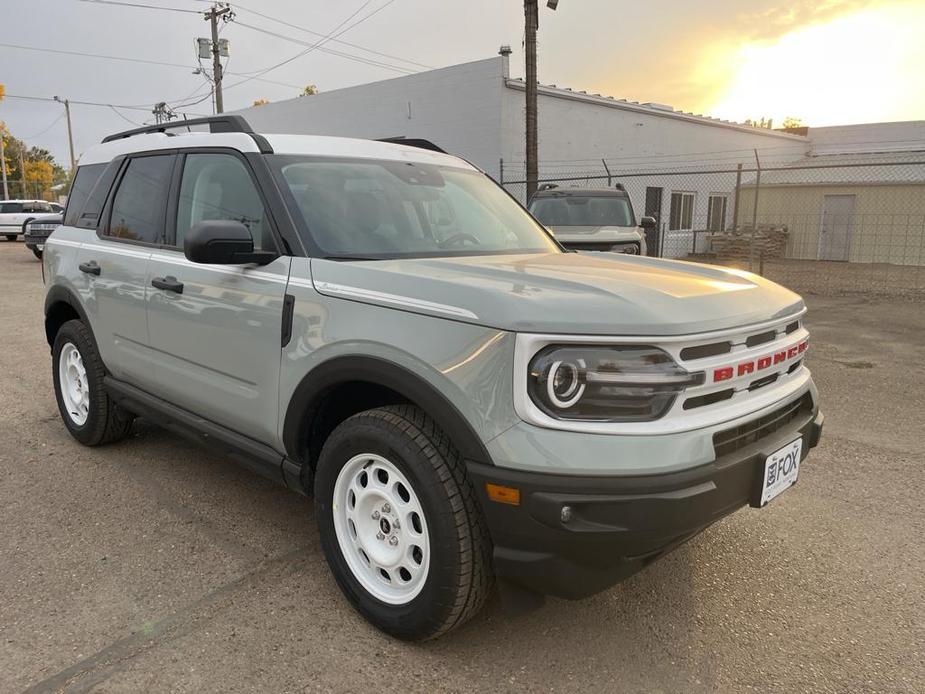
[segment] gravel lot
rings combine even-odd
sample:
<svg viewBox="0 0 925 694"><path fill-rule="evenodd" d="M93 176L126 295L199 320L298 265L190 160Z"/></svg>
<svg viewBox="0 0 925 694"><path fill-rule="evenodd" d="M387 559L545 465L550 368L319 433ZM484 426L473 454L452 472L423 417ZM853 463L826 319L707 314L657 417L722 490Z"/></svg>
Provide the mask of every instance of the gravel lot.
<svg viewBox="0 0 925 694"><path fill-rule="evenodd" d="M0 403L0 691L128 691L467 690L471 689L705 691L925 691L925 387L925 311L922 303L856 297L810 296L813 345L809 359L821 391L827 419L823 443L810 457L798 485L763 511L742 510L620 586L581 603L550 600L542 610L518 617L506 616L495 596L479 618L434 644L410 645L387 638L367 625L342 598L321 556L310 502L143 422L128 441L91 451L69 438L56 411L43 331L41 266L20 243L0 242L0 338L6 366Z"/></svg>

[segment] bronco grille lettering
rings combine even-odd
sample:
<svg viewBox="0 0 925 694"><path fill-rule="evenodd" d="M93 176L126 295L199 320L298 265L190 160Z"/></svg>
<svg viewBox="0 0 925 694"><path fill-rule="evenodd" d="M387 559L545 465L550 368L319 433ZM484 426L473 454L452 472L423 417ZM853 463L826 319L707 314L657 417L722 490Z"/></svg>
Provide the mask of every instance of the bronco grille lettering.
<svg viewBox="0 0 925 694"><path fill-rule="evenodd" d="M781 364L802 355L808 348L808 339L807 339L784 350L752 360L744 361L732 366L720 367L713 370L713 382L719 382L731 379L735 376L745 376L768 368L774 365Z"/></svg>

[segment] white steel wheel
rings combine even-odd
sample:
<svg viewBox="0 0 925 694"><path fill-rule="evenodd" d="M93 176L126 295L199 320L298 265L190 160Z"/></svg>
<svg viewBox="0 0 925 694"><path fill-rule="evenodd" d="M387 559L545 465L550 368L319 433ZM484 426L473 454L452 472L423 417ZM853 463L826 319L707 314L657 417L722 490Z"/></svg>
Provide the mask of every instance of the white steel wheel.
<svg viewBox="0 0 925 694"><path fill-rule="evenodd" d="M87 374L80 351L73 343L67 342L60 351L58 368L59 382L61 397L70 418L75 425L82 426L86 423L89 415L90 395Z"/></svg>
<svg viewBox="0 0 925 694"><path fill-rule="evenodd" d="M429 534L422 506L411 484L394 464L380 455L368 453L353 456L341 469L336 480L332 502L334 529L341 553L355 579L375 598L390 605L404 605L413 600L423 588L427 578L430 559Z"/></svg>

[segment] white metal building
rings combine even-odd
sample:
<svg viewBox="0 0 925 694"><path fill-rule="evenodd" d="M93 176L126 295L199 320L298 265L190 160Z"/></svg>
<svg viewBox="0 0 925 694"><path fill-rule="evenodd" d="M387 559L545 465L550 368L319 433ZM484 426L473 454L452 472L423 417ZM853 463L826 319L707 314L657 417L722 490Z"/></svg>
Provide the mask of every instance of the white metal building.
<svg viewBox="0 0 925 694"><path fill-rule="evenodd" d="M879 152L925 151L925 122L800 129L797 133L770 130L673 110L665 105L635 102L541 84L538 89L540 177L583 185L603 185L607 180L584 181L581 176L601 174L606 167L630 194L636 214L656 216L664 233L663 255L683 255L702 248L695 230L722 230L732 226L737 163L752 168L759 157L763 167L781 166L818 156ZM429 139L447 151L466 158L503 183L523 201L525 186L511 185L511 181L524 179L525 80L510 77L508 56L502 56L241 110L257 131L378 138L408 137Z"/></svg>

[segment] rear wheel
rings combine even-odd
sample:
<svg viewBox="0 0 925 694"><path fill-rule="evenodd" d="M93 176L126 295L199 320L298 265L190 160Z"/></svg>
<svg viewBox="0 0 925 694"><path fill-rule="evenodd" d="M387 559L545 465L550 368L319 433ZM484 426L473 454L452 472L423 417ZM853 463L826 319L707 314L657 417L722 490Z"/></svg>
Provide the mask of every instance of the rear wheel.
<svg viewBox="0 0 925 694"><path fill-rule="evenodd" d="M396 637L412 640L432 639L464 623L480 609L490 588L490 541L461 459L447 436L419 408L407 405L369 410L347 419L329 436L320 455L315 480L316 515L326 558L342 591L358 611L375 626Z"/></svg>
<svg viewBox="0 0 925 694"><path fill-rule="evenodd" d="M75 319L65 323L57 333L52 350L54 386L57 401L63 422L73 437L85 445L94 446L123 438L129 433L134 417L110 399L103 386L105 369L90 332L83 322Z"/></svg>

